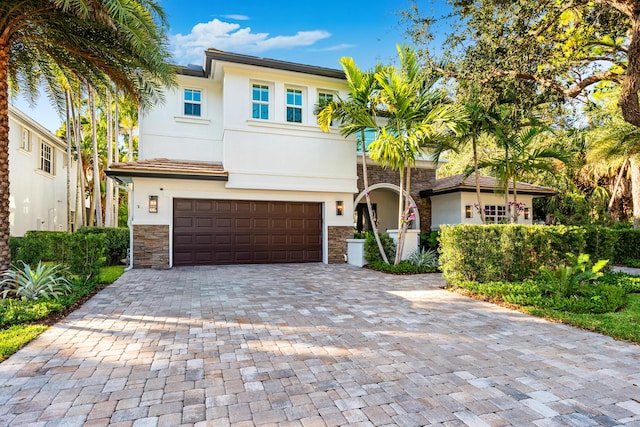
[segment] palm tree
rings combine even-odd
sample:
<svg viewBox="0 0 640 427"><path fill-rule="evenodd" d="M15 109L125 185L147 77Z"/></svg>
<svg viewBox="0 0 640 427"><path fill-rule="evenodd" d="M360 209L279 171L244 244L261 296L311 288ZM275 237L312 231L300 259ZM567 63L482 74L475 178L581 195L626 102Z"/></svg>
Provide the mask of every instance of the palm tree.
<svg viewBox="0 0 640 427"><path fill-rule="evenodd" d="M9 245L9 213L8 104L9 84L15 93L23 89L34 98L40 85L44 86L61 110L64 104L64 88L55 77L64 76L69 80L83 80L95 87L106 87L110 80L132 97L143 103L156 103L163 99L161 88L175 84L174 69L168 62L169 54L166 34L167 22L163 11L155 0L24 0L0 2L0 270L10 266Z"/></svg>
<svg viewBox="0 0 640 427"><path fill-rule="evenodd" d="M363 185L371 227L379 249L380 254L385 263L389 263L388 259L381 242L376 223L374 219L372 206L370 198L367 168L367 153L366 132L378 128L375 99L379 90L378 84L375 77L382 67L378 64L372 71L364 72L359 69L352 58L342 57L340 62L347 80L349 91L349 98L345 100L338 98L321 107L317 114L317 121L320 128L325 132L329 132L333 121L336 120L340 122L340 132L343 136L360 135L361 145Z"/></svg>
<svg viewBox="0 0 640 427"><path fill-rule="evenodd" d="M400 183L398 219L398 243L395 262L396 266L401 261L405 235L411 220L411 212L416 206L410 206L404 194L410 194L411 170L417 160L424 155L423 147L440 143L452 132L459 133L464 129L465 117L463 109L458 105L451 104L444 90L435 89L436 79L428 78L420 66L417 54L412 48L405 46L397 46L400 67L391 66L382 68L375 76L381 88L379 97L377 101L387 121L380 131L377 139L370 144L370 157L382 167L390 168L399 172Z"/></svg>

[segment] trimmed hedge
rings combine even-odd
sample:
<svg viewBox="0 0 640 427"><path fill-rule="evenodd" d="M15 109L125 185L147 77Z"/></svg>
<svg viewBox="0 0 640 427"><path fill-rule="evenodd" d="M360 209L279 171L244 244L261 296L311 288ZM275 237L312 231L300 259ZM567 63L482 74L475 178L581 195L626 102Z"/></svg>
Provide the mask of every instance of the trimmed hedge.
<svg viewBox="0 0 640 427"><path fill-rule="evenodd" d="M554 268L567 262L567 253L573 254L588 253L592 260L607 259L613 262L620 259L622 254L640 250L637 246L632 250L623 248L634 244L637 237L640 245L640 233L629 230L614 230L599 226L580 227L576 226L485 225L457 225L441 227L440 241L441 269L448 283L456 283L464 281L491 282L504 281L513 282L537 276L541 267Z"/></svg>
<svg viewBox="0 0 640 427"><path fill-rule="evenodd" d="M79 234L99 234L103 235L105 239L104 254L106 258L106 265L119 265L122 260L126 258L129 245L129 240L130 236L128 228L115 228L93 227L82 227L76 232Z"/></svg>
<svg viewBox="0 0 640 427"><path fill-rule="evenodd" d="M640 259L640 229L618 229L616 230L612 230L617 237L616 245L616 253L615 260L617 263L621 263L628 259Z"/></svg>

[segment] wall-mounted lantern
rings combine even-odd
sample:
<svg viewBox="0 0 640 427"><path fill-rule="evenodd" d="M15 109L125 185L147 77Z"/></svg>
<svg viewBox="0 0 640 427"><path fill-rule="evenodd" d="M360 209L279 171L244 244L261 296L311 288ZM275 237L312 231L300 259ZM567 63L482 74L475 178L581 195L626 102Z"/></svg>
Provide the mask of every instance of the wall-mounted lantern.
<svg viewBox="0 0 640 427"><path fill-rule="evenodd" d="M157 213L158 211L158 196L149 196L149 212L152 213Z"/></svg>
<svg viewBox="0 0 640 427"><path fill-rule="evenodd" d="M524 219L526 220L530 219L530 208L526 207L524 209Z"/></svg>
<svg viewBox="0 0 640 427"><path fill-rule="evenodd" d="M470 205L466 205L465 208L465 218L472 218L472 206Z"/></svg>
<svg viewBox="0 0 640 427"><path fill-rule="evenodd" d="M336 215L338 216L342 216L344 213L344 208L343 201L336 201Z"/></svg>

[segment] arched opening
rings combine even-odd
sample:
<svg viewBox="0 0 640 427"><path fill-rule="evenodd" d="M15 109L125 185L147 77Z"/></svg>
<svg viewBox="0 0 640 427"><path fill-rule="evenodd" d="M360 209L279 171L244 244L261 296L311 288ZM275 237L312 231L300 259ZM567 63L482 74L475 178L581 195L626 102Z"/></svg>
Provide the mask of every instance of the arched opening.
<svg viewBox="0 0 640 427"><path fill-rule="evenodd" d="M398 229L398 199L400 192L400 187L396 185L387 183L380 183L369 186L369 192L374 214L374 219L380 231L384 232L389 229ZM354 201L354 223L355 229L359 232L370 230L371 228L369 217L366 204L365 191L362 191ZM408 229L420 229L420 216L417 207L412 209L415 218ZM404 196L408 198L410 205L417 206L413 198L404 191Z"/></svg>

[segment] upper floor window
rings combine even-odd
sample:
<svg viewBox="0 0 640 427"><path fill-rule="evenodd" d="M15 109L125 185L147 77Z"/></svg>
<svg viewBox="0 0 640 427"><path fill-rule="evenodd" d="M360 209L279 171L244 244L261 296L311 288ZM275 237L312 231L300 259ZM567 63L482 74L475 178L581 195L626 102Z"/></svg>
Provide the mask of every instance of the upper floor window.
<svg viewBox="0 0 640 427"><path fill-rule="evenodd" d="M184 92L184 116L192 116L201 117L201 90L185 89Z"/></svg>
<svg viewBox="0 0 640 427"><path fill-rule="evenodd" d="M334 100L334 94L330 93L320 92L318 94L318 105L319 107L323 107L325 106Z"/></svg>
<svg viewBox="0 0 640 427"><path fill-rule="evenodd" d="M28 129L24 128L23 127L21 137L20 148L26 151L30 151L31 149L31 133Z"/></svg>
<svg viewBox="0 0 640 427"><path fill-rule="evenodd" d="M53 147L45 143L41 143L40 168L43 171L52 174L54 173L54 165L53 163L54 159L53 157L54 151Z"/></svg>
<svg viewBox="0 0 640 427"><path fill-rule="evenodd" d="M298 89L287 89L286 94L286 121L296 123L302 123L302 91Z"/></svg>
<svg viewBox="0 0 640 427"><path fill-rule="evenodd" d="M259 84L253 84L252 89L252 118L254 119L269 120L269 88L267 85Z"/></svg>

